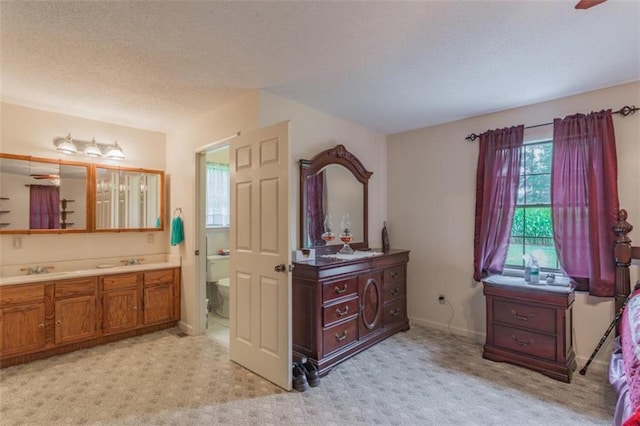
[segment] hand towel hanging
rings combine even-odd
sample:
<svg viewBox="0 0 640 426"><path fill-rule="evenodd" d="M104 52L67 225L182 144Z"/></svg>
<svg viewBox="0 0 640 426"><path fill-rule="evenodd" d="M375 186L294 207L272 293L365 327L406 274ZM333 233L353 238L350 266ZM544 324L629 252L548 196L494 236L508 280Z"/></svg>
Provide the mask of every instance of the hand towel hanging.
<svg viewBox="0 0 640 426"><path fill-rule="evenodd" d="M177 208L174 212L174 216L172 221L171 234L171 245L174 246L181 244L184 240L184 227L182 217L182 208Z"/></svg>

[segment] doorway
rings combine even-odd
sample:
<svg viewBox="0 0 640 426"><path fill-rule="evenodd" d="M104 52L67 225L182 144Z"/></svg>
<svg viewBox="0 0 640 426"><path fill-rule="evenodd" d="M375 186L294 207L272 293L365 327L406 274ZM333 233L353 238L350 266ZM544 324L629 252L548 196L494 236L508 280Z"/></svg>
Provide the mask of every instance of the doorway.
<svg viewBox="0 0 640 426"><path fill-rule="evenodd" d="M229 314L229 268L230 252L229 248L230 216L230 174L229 143L223 142L218 145L211 147L200 154L204 159L204 164L200 169L198 179L204 189L199 208L204 221L204 232L199 235L204 236L205 248L205 281L206 309L205 334L228 347L230 323Z"/></svg>

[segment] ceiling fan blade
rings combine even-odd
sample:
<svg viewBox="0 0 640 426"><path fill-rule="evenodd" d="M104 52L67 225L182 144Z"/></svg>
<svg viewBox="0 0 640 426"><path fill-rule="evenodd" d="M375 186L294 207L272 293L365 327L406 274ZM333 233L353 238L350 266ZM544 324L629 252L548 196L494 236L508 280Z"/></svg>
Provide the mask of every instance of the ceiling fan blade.
<svg viewBox="0 0 640 426"><path fill-rule="evenodd" d="M576 4L575 9L588 9L592 7L602 3L606 1L607 0L581 0Z"/></svg>

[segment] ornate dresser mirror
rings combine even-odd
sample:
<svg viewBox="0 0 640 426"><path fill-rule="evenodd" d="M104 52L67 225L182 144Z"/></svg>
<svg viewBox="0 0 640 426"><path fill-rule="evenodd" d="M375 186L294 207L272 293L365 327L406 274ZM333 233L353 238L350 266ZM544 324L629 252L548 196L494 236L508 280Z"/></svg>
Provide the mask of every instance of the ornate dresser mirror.
<svg viewBox="0 0 640 426"><path fill-rule="evenodd" d="M300 248L307 248L338 248L343 244L338 237L328 242L322 237L328 230L333 231L337 236L348 227L352 236L350 245L355 249L368 248L368 181L373 173L367 170L357 157L350 153L342 144L319 153L310 160L300 160Z"/></svg>

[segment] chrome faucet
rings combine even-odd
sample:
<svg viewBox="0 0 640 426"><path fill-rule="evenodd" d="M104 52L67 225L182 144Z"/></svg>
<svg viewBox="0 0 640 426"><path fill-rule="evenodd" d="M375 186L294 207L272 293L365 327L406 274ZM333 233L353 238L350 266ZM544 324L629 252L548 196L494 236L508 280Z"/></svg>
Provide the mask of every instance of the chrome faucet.
<svg viewBox="0 0 640 426"><path fill-rule="evenodd" d="M140 259L132 258L129 259L122 262L126 263L124 264L127 265L139 265L140 263Z"/></svg>
<svg viewBox="0 0 640 426"><path fill-rule="evenodd" d="M35 267L30 267L26 269L24 268L20 269L23 271L25 270L27 271L27 275L40 274L44 274L49 272L49 269L53 269L53 266L33 266Z"/></svg>

